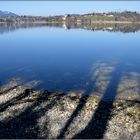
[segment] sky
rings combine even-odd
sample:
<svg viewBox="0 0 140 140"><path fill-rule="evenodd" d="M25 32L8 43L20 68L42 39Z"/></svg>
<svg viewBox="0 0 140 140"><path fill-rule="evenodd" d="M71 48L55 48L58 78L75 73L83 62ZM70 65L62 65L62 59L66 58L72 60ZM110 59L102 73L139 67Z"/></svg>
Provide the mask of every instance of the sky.
<svg viewBox="0 0 140 140"><path fill-rule="evenodd" d="M59 15L70 14L80 14L96 12L101 12L120 11L125 11L123 10L135 11L140 12L140 1L111 1L98 1L100 2L94 1L75 1L77 2L71 1L39 1L20 1L22 2L16 1L0 1L0 10L4 11L8 11L13 12L19 15L24 15L43 16Z"/></svg>

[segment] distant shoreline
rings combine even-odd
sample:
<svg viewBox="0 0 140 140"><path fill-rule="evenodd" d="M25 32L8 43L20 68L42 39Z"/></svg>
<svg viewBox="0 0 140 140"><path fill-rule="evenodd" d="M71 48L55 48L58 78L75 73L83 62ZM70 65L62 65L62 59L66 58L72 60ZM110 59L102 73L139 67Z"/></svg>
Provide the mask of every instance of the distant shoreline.
<svg viewBox="0 0 140 140"><path fill-rule="evenodd" d="M12 31L21 28L23 28L36 27L41 26L58 27L66 29L84 29L94 31L102 30L111 32L110 31L114 32L118 31L126 33L129 32L135 32L140 30L140 22L122 21L95 21L91 23L84 22L80 23L71 22L63 21L64 22L56 21L51 22L49 21L37 21L29 22L25 21L27 22L0 22L0 29L3 28L2 31L2 32L6 31L10 31L10 28Z"/></svg>
<svg viewBox="0 0 140 140"><path fill-rule="evenodd" d="M63 22L70 23L84 24L99 23L138 23L139 25L140 21L140 14L136 12L126 11L122 12L117 12L99 13L89 13L80 15L76 14L69 14L63 15L49 16L45 17L41 16L7 16L0 16L0 22L25 22L42 23L59 23Z"/></svg>
<svg viewBox="0 0 140 140"><path fill-rule="evenodd" d="M31 23L38 24L42 23L46 24L44 23L52 23L50 24L57 23L68 23L65 21L60 21L62 22L58 21L53 21L55 22L47 21L39 21L25 22L16 22L18 21L12 22L6 22L8 21L2 22L0 20L0 24L9 23L20 23L18 24ZM115 23L120 24L140 24L140 22L124 21L92 21L91 24L98 23L105 23L110 24L114 23L115 25ZM78 24L80 24L79 22ZM82 23L81 22L81 24L82 24Z"/></svg>

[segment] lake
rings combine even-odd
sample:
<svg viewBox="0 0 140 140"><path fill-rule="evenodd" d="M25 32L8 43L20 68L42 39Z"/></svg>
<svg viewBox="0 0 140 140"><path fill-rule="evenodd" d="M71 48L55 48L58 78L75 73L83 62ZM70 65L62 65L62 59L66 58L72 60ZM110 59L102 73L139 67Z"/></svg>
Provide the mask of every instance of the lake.
<svg viewBox="0 0 140 140"><path fill-rule="evenodd" d="M139 95L140 71L140 31L134 31L124 32L120 30L114 30L113 32L111 27L109 28L96 30L96 28L92 29L80 28L65 28L54 26L39 25L41 26L19 27L12 27L8 26L4 27L0 27L0 85L3 85L13 78L19 78L25 82L34 80L39 81L38 85L33 88L38 89L46 89L50 91L73 92L81 92L85 94L103 94L110 84L111 85L110 92L114 92L115 88L118 93L134 94Z"/></svg>

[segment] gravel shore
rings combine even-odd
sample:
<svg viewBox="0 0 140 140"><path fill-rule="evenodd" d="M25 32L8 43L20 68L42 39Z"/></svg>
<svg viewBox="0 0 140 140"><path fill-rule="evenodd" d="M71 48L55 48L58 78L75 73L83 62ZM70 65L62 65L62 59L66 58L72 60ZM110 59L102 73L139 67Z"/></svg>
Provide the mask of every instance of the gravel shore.
<svg viewBox="0 0 140 140"><path fill-rule="evenodd" d="M103 101L101 96L93 95L86 95L71 93L67 94L63 93L52 93L45 90L37 90L27 89L31 83L26 86L22 86L12 85L9 89L1 88L0 95L0 138L47 138L51 139L58 138L72 138L79 139L77 138L91 139L89 138L96 139L96 138L103 139L133 139L138 140L140 137L140 101L132 97L125 99L118 98L113 101ZM33 80L32 85L37 83Z"/></svg>

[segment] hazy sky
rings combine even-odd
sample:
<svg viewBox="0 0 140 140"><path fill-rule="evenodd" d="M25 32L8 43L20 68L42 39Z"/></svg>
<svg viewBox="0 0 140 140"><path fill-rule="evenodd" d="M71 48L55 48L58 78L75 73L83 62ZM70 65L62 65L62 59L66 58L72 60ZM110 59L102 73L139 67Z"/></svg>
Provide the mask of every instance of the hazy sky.
<svg viewBox="0 0 140 140"><path fill-rule="evenodd" d="M1 1L0 4L0 10L6 11L10 11L20 15L35 15L40 16L38 15L44 16L53 15L70 14L74 13L75 14L95 12L101 12L116 11L120 11L127 10L140 12L140 2L138 1L125 1L121 2L113 1L114 2L108 1L98 1L100 2L95 1L91 1L85 2L79 1L73 2L75 1L65 1L67 2L61 1L40 1L42 2L36 1L27 1L29 2L23 1L19 2L15 1L10 1L12 2L6 1Z"/></svg>

